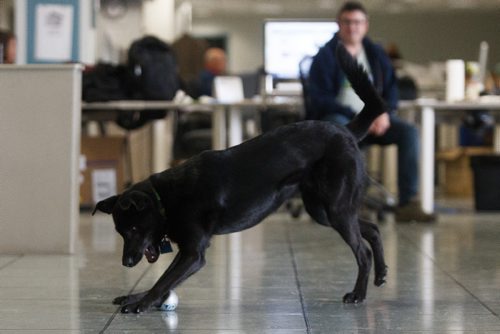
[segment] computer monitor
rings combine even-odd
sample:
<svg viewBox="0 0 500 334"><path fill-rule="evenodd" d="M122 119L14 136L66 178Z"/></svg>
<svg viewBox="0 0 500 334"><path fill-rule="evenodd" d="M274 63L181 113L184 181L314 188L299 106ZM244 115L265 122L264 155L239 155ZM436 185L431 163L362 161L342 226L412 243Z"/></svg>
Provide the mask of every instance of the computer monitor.
<svg viewBox="0 0 500 334"><path fill-rule="evenodd" d="M333 37L338 30L338 25L335 21L319 20L273 20L269 19L264 22L264 68L267 73L272 75L277 79L299 79L299 62L307 55L312 56L316 54L320 47Z"/></svg>

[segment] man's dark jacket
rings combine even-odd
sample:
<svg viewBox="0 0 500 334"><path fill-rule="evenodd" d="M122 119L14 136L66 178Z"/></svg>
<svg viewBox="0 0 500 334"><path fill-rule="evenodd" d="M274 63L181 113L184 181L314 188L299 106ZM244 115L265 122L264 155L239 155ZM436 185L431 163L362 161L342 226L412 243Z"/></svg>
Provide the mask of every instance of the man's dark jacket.
<svg viewBox="0 0 500 334"><path fill-rule="evenodd" d="M350 118L354 117L355 113L352 109L339 104L336 100L338 94L345 77L336 58L336 48L340 38L336 35L322 47L314 57L309 73L309 89L311 108L307 112L306 118L311 119L324 119L327 114L332 113L340 113ZM394 70L388 57L380 46L374 43L369 39L365 37L362 43L370 65L374 84L378 92L383 98L387 105L387 111L392 112L397 109L398 97L397 83Z"/></svg>

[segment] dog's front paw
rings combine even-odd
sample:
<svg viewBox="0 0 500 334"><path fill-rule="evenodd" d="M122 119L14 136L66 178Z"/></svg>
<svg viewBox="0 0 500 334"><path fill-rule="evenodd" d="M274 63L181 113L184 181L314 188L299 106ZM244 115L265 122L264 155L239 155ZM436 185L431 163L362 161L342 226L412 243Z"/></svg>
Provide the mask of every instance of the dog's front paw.
<svg viewBox="0 0 500 334"><path fill-rule="evenodd" d="M125 306L123 305L134 303L139 301L145 297L146 293L147 292L141 292L143 293L139 293L121 296L116 298L113 300L113 304L116 305Z"/></svg>
<svg viewBox="0 0 500 334"><path fill-rule="evenodd" d="M345 294L343 298L343 302L347 304L357 304L362 302L365 298L365 297L355 292L352 292Z"/></svg>
<svg viewBox="0 0 500 334"><path fill-rule="evenodd" d="M144 312L146 312L151 307L151 303L143 301L140 301L136 303L131 303L123 306L121 309L121 313L134 313L138 314Z"/></svg>
<svg viewBox="0 0 500 334"><path fill-rule="evenodd" d="M124 305L126 302L128 298L128 296L120 296L113 299L112 303L115 305Z"/></svg>

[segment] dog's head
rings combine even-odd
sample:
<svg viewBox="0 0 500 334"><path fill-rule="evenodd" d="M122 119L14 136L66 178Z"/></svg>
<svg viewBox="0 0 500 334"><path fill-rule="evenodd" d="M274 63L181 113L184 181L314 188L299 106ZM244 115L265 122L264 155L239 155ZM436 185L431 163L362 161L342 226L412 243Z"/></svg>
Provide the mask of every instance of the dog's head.
<svg viewBox="0 0 500 334"><path fill-rule="evenodd" d="M162 224L162 217L160 216L152 198L147 193L136 190L131 190L119 195L113 196L101 201L96 204L93 214L98 210L108 214L112 214L116 231L123 237L124 243L122 260L122 264L128 267L132 267L139 263L144 254L150 264L156 262L160 254L160 242L164 235Z"/></svg>

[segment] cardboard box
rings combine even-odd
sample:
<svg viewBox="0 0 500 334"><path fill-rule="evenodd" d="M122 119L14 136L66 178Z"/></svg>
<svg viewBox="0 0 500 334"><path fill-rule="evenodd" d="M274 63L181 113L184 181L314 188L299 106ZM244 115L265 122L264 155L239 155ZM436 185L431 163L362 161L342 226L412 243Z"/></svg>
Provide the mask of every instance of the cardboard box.
<svg viewBox="0 0 500 334"><path fill-rule="evenodd" d="M492 148L488 147L458 147L437 152L436 159L444 164L444 178L441 182L444 190L444 194L453 197L471 197L473 194L473 177L472 170L470 166L470 157L476 155L488 154L492 152Z"/></svg>
<svg viewBox="0 0 500 334"><path fill-rule="evenodd" d="M120 136L114 137L87 137L83 136L81 142L81 153L82 157L81 168L80 201L80 206L86 208L91 207L100 200L116 194L123 191L126 181L124 169L125 149L125 138Z"/></svg>

